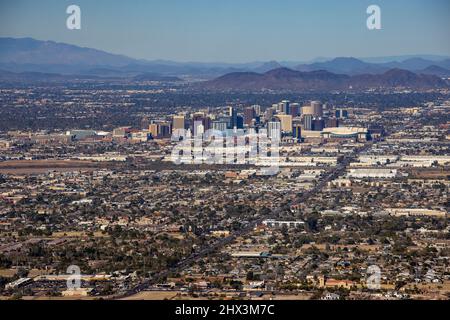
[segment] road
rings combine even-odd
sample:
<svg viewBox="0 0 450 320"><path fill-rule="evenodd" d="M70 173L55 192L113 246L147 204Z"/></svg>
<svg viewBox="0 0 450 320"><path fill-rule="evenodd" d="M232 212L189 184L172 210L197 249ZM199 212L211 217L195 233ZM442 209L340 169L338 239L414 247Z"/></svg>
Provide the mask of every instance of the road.
<svg viewBox="0 0 450 320"><path fill-rule="evenodd" d="M256 219L251 222L245 227L218 241L213 244L203 248L199 251L182 260L174 268L160 272L152 276L151 279L145 281L124 293L119 298L126 297L137 293L143 290L146 290L171 274L180 272L191 265L196 261L210 254L219 250L223 247L235 241L237 238L252 232L256 226L260 225L264 220L272 218L272 216L264 216ZM289 205L296 205L304 202L312 195L322 190L327 184L329 182L337 178L345 172L348 165L361 153L369 149L372 145L372 143L366 143L364 146L355 150L350 154L345 156L343 160L337 164L337 166L320 179L320 181L312 188L303 193L294 201L289 201ZM281 208L286 204L285 202L275 210L273 216L277 216L283 209Z"/></svg>

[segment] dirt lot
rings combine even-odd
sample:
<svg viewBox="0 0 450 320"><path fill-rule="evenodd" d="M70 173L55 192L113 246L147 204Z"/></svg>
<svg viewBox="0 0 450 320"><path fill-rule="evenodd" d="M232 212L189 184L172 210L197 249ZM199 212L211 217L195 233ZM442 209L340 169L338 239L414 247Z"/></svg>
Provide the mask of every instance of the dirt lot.
<svg viewBox="0 0 450 320"><path fill-rule="evenodd" d="M12 160L8 161L0 162L0 173L9 174L34 174L44 173L50 171L58 171L62 172L67 171L94 171L103 168L111 167L111 163L107 162L98 162L79 160Z"/></svg>
<svg viewBox="0 0 450 320"><path fill-rule="evenodd" d="M127 297L120 300L157 300L172 299L176 296L178 292L170 291L172 292L164 291L142 291L138 293L129 297Z"/></svg>

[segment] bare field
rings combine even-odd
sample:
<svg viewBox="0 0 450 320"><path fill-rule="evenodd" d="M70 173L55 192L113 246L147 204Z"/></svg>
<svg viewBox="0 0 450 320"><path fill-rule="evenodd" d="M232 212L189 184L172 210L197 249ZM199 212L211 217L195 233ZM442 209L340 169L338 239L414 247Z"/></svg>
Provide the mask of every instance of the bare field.
<svg viewBox="0 0 450 320"><path fill-rule="evenodd" d="M179 292L157 291L142 291L134 295L121 299L119 300L157 300L172 299L177 296Z"/></svg>
<svg viewBox="0 0 450 320"><path fill-rule="evenodd" d="M101 168L105 168L110 166L111 162L97 162L81 160L12 160L8 161L0 162L0 173L11 174L34 174L45 173L49 171L94 171Z"/></svg>

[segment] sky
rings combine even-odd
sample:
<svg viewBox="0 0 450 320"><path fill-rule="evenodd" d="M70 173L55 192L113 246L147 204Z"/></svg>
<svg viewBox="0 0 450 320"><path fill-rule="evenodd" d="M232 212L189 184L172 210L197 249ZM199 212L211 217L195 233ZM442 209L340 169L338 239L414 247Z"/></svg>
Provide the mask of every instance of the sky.
<svg viewBox="0 0 450 320"><path fill-rule="evenodd" d="M108 52L127 55L134 58L151 60L158 59L181 61L222 62L242 62L275 60L282 61L306 61L320 57L338 57L342 56L365 57L424 54L450 55L450 0L239 0L130 0L124 1L102 0L0 0L0 37L30 37L42 40L51 40L104 50ZM66 26L66 8L73 3L81 8L81 30L69 30ZM368 30L366 23L368 16L365 9L373 3L381 8L381 30Z"/></svg>

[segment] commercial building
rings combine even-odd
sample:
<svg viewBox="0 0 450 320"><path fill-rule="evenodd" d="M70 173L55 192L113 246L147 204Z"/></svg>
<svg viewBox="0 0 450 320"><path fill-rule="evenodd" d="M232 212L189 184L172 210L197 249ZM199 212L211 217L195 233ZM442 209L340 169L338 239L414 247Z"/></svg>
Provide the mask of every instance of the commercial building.
<svg viewBox="0 0 450 320"><path fill-rule="evenodd" d="M173 117L173 130L184 129L185 129L185 117L182 115L176 115L174 116Z"/></svg>
<svg viewBox="0 0 450 320"><path fill-rule="evenodd" d="M267 126L268 132L268 137L273 140L277 140L280 141L281 139L281 123L278 121L273 121L268 123L268 128Z"/></svg>
<svg viewBox="0 0 450 320"><path fill-rule="evenodd" d="M312 127L313 115L309 114L304 114L303 117L303 126L304 130L312 130Z"/></svg>
<svg viewBox="0 0 450 320"><path fill-rule="evenodd" d="M323 115L323 107L320 101L312 101L310 104L310 105L303 106L302 110L302 114L305 115L311 115L315 117L322 117Z"/></svg>
<svg viewBox="0 0 450 320"><path fill-rule="evenodd" d="M253 120L255 117L255 111L253 107L248 107L244 109L244 124L249 126L251 125Z"/></svg>
<svg viewBox="0 0 450 320"><path fill-rule="evenodd" d="M301 140L301 135L302 127L301 123L297 122L293 122L292 131L292 135L294 139L296 142L300 142Z"/></svg>
<svg viewBox="0 0 450 320"><path fill-rule="evenodd" d="M358 141L366 141L368 138L368 133L367 129L363 128L355 127L329 127L331 128L327 128L323 129L322 133L322 137L326 139L352 139Z"/></svg>
<svg viewBox="0 0 450 320"><path fill-rule="evenodd" d="M276 116L279 120L281 124L281 128L282 132L289 133L293 132L292 131L292 117L291 115L283 114L279 114L281 115L276 115Z"/></svg>
<svg viewBox="0 0 450 320"><path fill-rule="evenodd" d="M353 178L394 178L396 177L398 173L396 169L350 169L347 175L348 177Z"/></svg>

